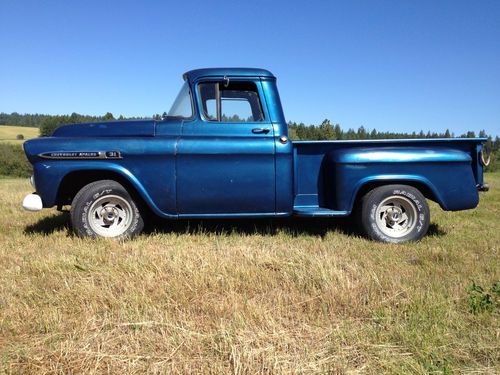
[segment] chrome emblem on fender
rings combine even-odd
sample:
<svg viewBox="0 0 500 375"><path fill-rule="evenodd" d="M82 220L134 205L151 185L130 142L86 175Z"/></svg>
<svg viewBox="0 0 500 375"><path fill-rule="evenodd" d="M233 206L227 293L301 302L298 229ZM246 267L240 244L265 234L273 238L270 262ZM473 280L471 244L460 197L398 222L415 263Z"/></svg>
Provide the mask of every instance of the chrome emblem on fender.
<svg viewBox="0 0 500 375"><path fill-rule="evenodd" d="M49 159L121 159L122 157L120 151L56 151L52 152L48 152L37 155L42 158Z"/></svg>

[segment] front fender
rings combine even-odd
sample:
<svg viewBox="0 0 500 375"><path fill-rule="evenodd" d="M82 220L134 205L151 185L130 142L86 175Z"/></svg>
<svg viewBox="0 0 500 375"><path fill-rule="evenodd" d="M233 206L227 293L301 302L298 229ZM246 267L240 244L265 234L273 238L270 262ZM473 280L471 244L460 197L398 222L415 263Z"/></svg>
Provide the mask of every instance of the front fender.
<svg viewBox="0 0 500 375"><path fill-rule="evenodd" d="M43 207L47 208L52 207L56 204L57 196L61 183L66 176L73 173L88 171L107 172L111 175L116 174L125 179L136 191L153 212L159 216L166 218L174 218L178 216L172 212L166 212L160 209L146 187L140 181L131 171L123 166L116 163L100 161L96 162L88 161L83 162L73 161L59 161L40 161L34 165L34 173L36 189L41 198L43 203Z"/></svg>

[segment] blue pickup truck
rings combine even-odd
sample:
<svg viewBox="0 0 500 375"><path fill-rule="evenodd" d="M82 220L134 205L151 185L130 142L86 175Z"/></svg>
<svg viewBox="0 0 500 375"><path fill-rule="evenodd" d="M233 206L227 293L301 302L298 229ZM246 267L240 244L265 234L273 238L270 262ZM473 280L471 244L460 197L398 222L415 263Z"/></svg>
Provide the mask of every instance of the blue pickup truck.
<svg viewBox="0 0 500 375"><path fill-rule="evenodd" d="M51 137L33 139L24 142L24 150L34 169L32 183L37 192L27 196L22 203L25 209L34 211L55 206L71 205L70 216L73 229L79 236L129 238L141 232L148 212L167 219L201 218L316 217L340 217L354 214L365 234L372 239L387 242L401 242L421 239L429 228L430 214L426 199L435 201L445 210L462 210L476 207L479 199L478 191L488 189L483 180L484 159L481 150L486 139L439 139L328 141L290 141L274 75L267 70L242 68L192 70L183 75L184 83L167 116L161 120L121 121L67 125L56 129Z"/></svg>

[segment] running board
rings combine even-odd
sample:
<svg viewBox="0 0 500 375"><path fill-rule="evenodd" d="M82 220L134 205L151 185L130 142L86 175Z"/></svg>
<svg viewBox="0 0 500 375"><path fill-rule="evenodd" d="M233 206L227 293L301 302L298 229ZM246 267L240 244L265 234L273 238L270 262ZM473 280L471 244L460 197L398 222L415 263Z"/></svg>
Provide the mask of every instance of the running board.
<svg viewBox="0 0 500 375"><path fill-rule="evenodd" d="M347 211L337 211L326 208L315 206L296 206L293 210L293 215L300 217L337 217L346 216L351 213Z"/></svg>

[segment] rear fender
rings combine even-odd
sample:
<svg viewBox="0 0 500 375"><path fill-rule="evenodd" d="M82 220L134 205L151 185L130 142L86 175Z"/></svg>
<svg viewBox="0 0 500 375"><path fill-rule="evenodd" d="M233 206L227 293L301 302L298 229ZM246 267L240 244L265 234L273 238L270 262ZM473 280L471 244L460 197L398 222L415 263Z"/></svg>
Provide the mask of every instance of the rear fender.
<svg viewBox="0 0 500 375"><path fill-rule="evenodd" d="M460 179L452 179L448 182L438 181L434 182L422 175L378 175L370 176L360 179L355 185L349 201L350 210L352 210L357 200L361 198L366 193L374 188L382 185L395 184L399 184L412 186L418 189L425 197L438 203L443 210L452 211L468 209L476 207L479 201L479 197L472 173L468 178Z"/></svg>
<svg viewBox="0 0 500 375"><path fill-rule="evenodd" d="M355 203L363 194L377 186L389 184L405 184L413 186L420 190L426 197L435 201L445 210L453 211L473 208L477 206L479 200L474 173L471 165L472 160L469 154L460 150L440 147L429 148L407 147L381 147L377 148L346 148L329 152L324 161L324 176L327 208L343 211L352 211Z"/></svg>

